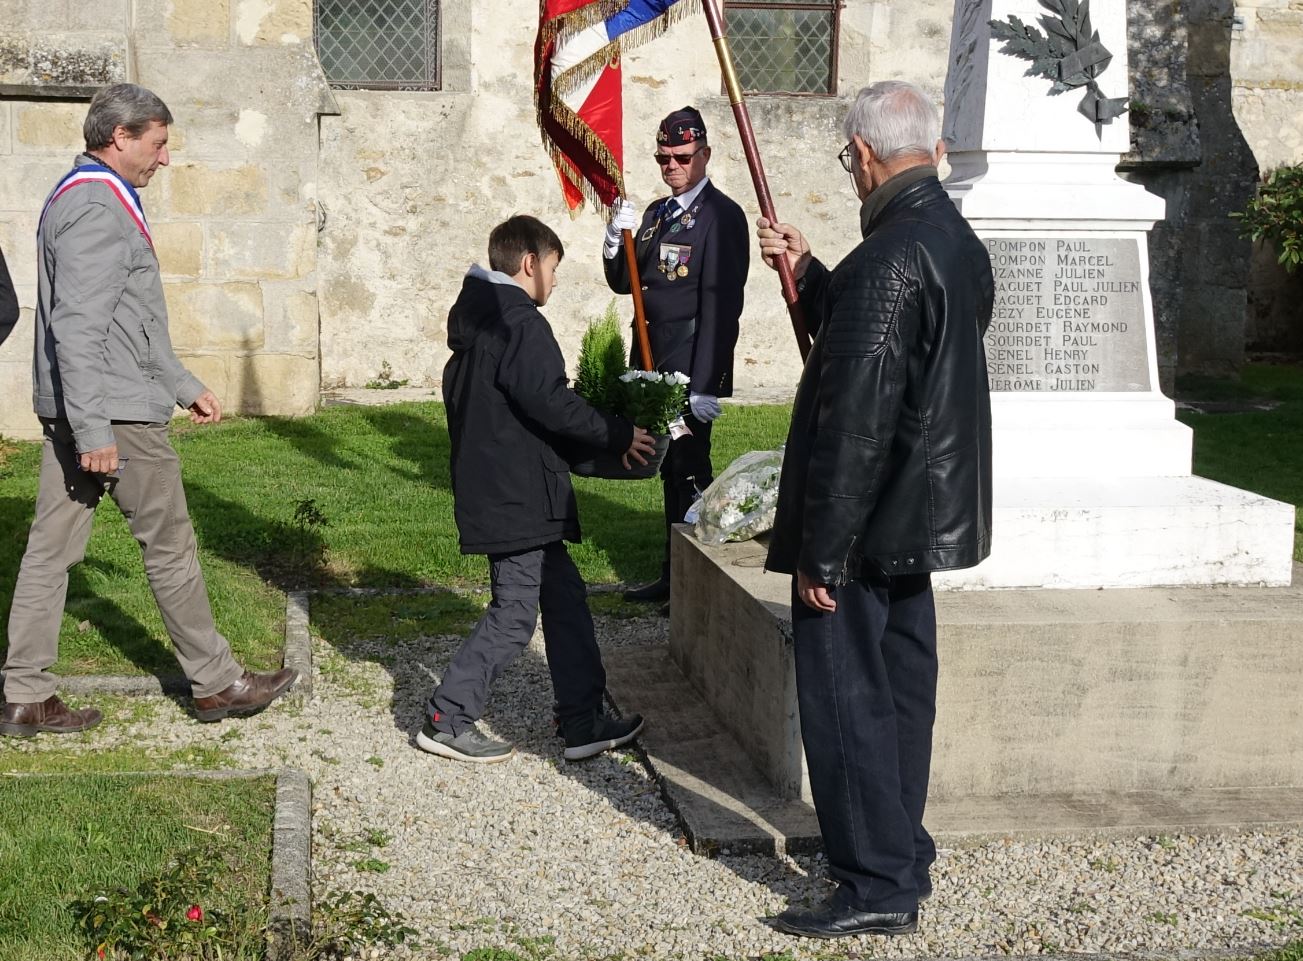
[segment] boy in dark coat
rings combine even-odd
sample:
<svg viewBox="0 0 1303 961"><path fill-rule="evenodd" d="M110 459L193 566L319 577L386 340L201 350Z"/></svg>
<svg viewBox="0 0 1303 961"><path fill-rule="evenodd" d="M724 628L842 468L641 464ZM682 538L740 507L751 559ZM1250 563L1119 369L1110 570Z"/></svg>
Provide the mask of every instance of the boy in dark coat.
<svg viewBox="0 0 1303 961"><path fill-rule="evenodd" d="M495 677L528 645L541 609L546 653L567 760L580 760L632 741L643 727L640 715L614 720L601 710L605 674L586 600L586 587L563 542L580 540L577 506L566 463L555 448L576 443L620 453L642 464L654 445L648 433L621 418L597 411L568 386L562 353L539 307L547 302L564 249L555 232L533 217L515 216L493 229L488 240L491 271L472 265L449 316L449 346L453 352L444 370L443 389L451 442L451 471L455 515L462 553L488 555L493 601L453 659L429 701L427 719L416 740L421 749L440 756L481 763L504 761L515 751L512 745L487 738L477 727Z"/></svg>

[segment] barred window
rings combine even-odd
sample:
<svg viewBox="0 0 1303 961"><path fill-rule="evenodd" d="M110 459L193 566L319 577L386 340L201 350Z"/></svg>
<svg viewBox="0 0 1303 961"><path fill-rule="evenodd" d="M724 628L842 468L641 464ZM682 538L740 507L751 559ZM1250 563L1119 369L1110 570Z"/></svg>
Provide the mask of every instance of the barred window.
<svg viewBox="0 0 1303 961"><path fill-rule="evenodd" d="M440 90L440 0L315 0L315 36L318 55L329 84L338 89Z"/></svg>
<svg viewBox="0 0 1303 961"><path fill-rule="evenodd" d="M725 0L727 32L740 83L746 92L821 95L835 95L840 0Z"/></svg>

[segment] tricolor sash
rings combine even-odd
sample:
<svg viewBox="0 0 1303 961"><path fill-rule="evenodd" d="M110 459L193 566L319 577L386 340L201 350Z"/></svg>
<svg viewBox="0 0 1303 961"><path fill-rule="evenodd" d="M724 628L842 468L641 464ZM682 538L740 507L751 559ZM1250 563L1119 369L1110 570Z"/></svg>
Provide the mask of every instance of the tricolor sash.
<svg viewBox="0 0 1303 961"><path fill-rule="evenodd" d="M153 249L152 236L145 217L138 193L127 181L109 167L99 164L84 164L76 167L60 180L45 201L38 224L38 229L53 202L69 190L80 184L98 182L107 184L146 239L149 246Z"/></svg>

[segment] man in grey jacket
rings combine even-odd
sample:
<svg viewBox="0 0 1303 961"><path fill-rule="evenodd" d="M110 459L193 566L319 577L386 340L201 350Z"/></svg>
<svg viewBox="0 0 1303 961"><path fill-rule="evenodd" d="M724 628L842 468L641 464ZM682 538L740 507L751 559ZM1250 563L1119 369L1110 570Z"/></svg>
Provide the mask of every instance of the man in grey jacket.
<svg viewBox="0 0 1303 961"><path fill-rule="evenodd" d="M257 713L290 688L298 674L288 669L264 675L243 671L214 625L175 453L167 437L174 406L187 408L194 423L217 423L222 416L218 398L183 367L171 348L159 266L136 188L146 187L156 170L169 162L167 143L171 112L153 92L128 83L102 89L92 101L83 129L87 149L47 198L38 226L38 289L34 368L34 405L45 436L34 523L18 574L9 621L0 734L30 737L40 731L63 733L86 730L102 720L97 709L70 710L55 694L57 678L48 671L55 661L69 568L82 559L97 504L106 492L119 505L141 547L147 576L184 672L191 681L196 715L202 722Z"/></svg>

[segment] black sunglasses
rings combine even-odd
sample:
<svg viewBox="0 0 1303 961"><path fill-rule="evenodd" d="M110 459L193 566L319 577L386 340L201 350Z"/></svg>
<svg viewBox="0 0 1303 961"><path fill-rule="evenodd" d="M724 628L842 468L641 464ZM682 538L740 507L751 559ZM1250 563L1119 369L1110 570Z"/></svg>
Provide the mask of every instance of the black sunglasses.
<svg viewBox="0 0 1303 961"><path fill-rule="evenodd" d="M663 167L668 166L671 161L676 161L681 167L685 167L699 154L704 150L709 148L703 147L689 154L680 155L672 154L654 153L653 156L657 164Z"/></svg>

